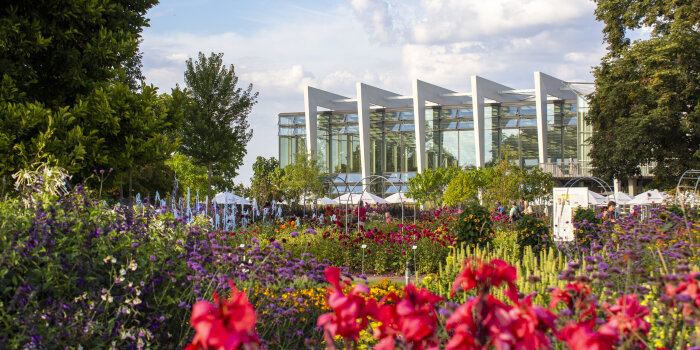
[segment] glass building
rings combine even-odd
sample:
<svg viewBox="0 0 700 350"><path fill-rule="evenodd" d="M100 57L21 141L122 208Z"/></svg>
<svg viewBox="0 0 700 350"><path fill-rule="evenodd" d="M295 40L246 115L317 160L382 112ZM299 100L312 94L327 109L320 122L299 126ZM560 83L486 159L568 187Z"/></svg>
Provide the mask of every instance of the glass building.
<svg viewBox="0 0 700 350"><path fill-rule="evenodd" d="M405 192L407 180L425 168L451 167L473 168L491 165L498 160L506 157L521 167L539 167L559 178L589 175L587 140L593 130L583 121L588 107L582 95L569 83L539 72L534 72L534 89L517 90L477 76L471 76L471 93L460 93L418 80L413 81L413 95L404 96L361 83L357 83L357 98L350 98L310 87L305 88L305 112L279 114L279 159L282 167L292 163L297 152L305 149L318 157L323 171L333 178L339 192L361 191L364 186L374 193L386 195L399 191ZM380 175L390 180L371 184L361 180L371 175Z"/></svg>

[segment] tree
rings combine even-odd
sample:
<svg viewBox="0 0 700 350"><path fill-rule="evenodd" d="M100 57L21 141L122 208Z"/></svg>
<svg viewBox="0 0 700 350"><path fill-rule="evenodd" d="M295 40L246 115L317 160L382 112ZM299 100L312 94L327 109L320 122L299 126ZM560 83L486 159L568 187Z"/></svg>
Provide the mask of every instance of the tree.
<svg viewBox="0 0 700 350"><path fill-rule="evenodd" d="M456 205L458 203L468 201L478 201L478 195L485 187L490 173L489 168L480 168L478 169L470 169L459 171L459 173L450 180L444 192L444 200L445 204L452 206Z"/></svg>
<svg viewBox="0 0 700 350"><path fill-rule="evenodd" d="M185 155L175 152L170 160L166 161L166 165L174 171L178 181L178 186L181 190L185 191L190 188L191 193L200 193L200 200L207 192L207 171L205 167L196 165Z"/></svg>
<svg viewBox="0 0 700 350"><path fill-rule="evenodd" d="M660 183L672 184L684 170L700 167L700 45L700 18L697 1L671 1L597 0L596 18L606 24L603 31L608 50L600 65L593 70L597 90L591 95L590 108L587 120L595 126L596 132L590 139L593 149L590 153L595 174L604 178L623 178L640 174L640 165L655 163L653 171ZM627 32L642 27L651 28L649 39L631 41Z"/></svg>
<svg viewBox="0 0 700 350"><path fill-rule="evenodd" d="M194 163L207 168L208 186L208 195L211 199L212 178L217 175L231 180L237 175L236 171L241 164L246 153L246 146L252 136L247 119L259 93L252 91L252 83L244 90L235 86L239 80L235 74L233 64L228 69L223 63L223 54L212 54L207 58L201 51L196 62L191 59L186 61L185 82L187 87L183 93L191 99L185 106L185 117L181 131L181 152L191 158Z"/></svg>
<svg viewBox="0 0 700 350"><path fill-rule="evenodd" d="M320 176L321 172L317 157L307 154L305 150L301 150L294 158L294 162L288 165L283 169L278 169L283 171L283 178L285 197L289 202L297 203L300 198L311 183Z"/></svg>
<svg viewBox="0 0 700 350"><path fill-rule="evenodd" d="M51 108L56 108L73 105L80 95L86 95L92 92L97 84L113 79L121 67L137 54L140 34L144 26L148 26L147 11L157 4L158 0L98 0L86 2L61 2L45 0L6 0L0 13L0 76L11 80L21 94L21 102L41 101Z"/></svg>
<svg viewBox="0 0 700 350"><path fill-rule="evenodd" d="M443 194L447 185L459 172L459 168L452 168L425 169L408 180L409 189L407 195L414 199L420 204L433 203L438 206L442 205Z"/></svg>
<svg viewBox="0 0 700 350"><path fill-rule="evenodd" d="M281 200L281 179L284 173L279 171L279 162L275 157L266 158L258 156L253 166L254 175L251 179L251 191L259 204L266 203L275 200Z"/></svg>

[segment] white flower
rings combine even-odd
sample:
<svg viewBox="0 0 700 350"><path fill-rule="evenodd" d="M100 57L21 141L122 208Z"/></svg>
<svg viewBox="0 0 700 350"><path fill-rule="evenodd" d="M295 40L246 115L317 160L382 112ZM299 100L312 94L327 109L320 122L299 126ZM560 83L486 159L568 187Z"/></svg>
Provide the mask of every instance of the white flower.
<svg viewBox="0 0 700 350"><path fill-rule="evenodd" d="M123 269L120 269L119 273L121 274L119 275L123 275L122 276L126 274L126 270L122 268Z"/></svg>
<svg viewBox="0 0 700 350"><path fill-rule="evenodd" d="M128 268L132 270L133 271L135 271L137 269L138 265L137 263L132 261L129 265Z"/></svg>

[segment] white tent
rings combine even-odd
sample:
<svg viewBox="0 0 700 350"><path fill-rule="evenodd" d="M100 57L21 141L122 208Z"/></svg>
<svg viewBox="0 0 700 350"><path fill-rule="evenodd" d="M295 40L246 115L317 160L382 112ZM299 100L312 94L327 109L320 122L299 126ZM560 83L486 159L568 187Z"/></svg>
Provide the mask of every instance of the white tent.
<svg viewBox="0 0 700 350"><path fill-rule="evenodd" d="M358 204L361 199L364 203L371 204L388 204L388 202L382 198L371 193L367 192L361 193L347 193L340 196L335 199L341 204Z"/></svg>
<svg viewBox="0 0 700 350"><path fill-rule="evenodd" d="M608 199L604 196L589 190L588 193L588 201L589 205L602 205L607 203Z"/></svg>
<svg viewBox="0 0 700 350"><path fill-rule="evenodd" d="M662 193L657 190L651 190L642 193L634 197L634 198L625 204L630 205L643 205L658 204L662 203L665 199L666 195Z"/></svg>
<svg viewBox="0 0 700 350"><path fill-rule="evenodd" d="M385 198L385 200L389 203L396 204L401 203L414 204L415 200L409 197L404 193L395 193Z"/></svg>
<svg viewBox="0 0 700 350"><path fill-rule="evenodd" d="M319 205L337 205L340 203L336 200L325 196L320 198L315 202Z"/></svg>
<svg viewBox="0 0 700 350"><path fill-rule="evenodd" d="M223 192L216 194L212 201L218 204L226 204L247 205L251 205L250 201L242 197L229 192Z"/></svg>
<svg viewBox="0 0 700 350"><path fill-rule="evenodd" d="M607 196L607 200L610 201L615 201L617 205L626 205L634 198L625 193L619 192L618 191L616 199L612 194Z"/></svg>

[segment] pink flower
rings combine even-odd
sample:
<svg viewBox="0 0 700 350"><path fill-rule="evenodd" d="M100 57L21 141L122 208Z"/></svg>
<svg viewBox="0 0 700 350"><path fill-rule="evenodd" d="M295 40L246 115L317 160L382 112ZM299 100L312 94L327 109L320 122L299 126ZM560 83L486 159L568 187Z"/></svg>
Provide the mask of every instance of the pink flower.
<svg viewBox="0 0 700 350"><path fill-rule="evenodd" d="M650 314L649 308L641 305L635 294L630 295L624 295L616 300L616 304L611 306L607 304L603 306L604 310L611 315L608 320L607 324L616 329L620 335L626 335L631 332L638 333L643 337L647 335L651 327L649 323L643 318Z"/></svg>
<svg viewBox="0 0 700 350"><path fill-rule="evenodd" d="M257 349L259 344L258 336L255 331L256 314L254 309L243 292L239 292L230 280L231 294L229 300L220 300L217 294L213 294L214 304L207 301L199 301L193 307L191 318L191 323L196 333L188 349L199 347L206 349L237 349L242 348Z"/></svg>
<svg viewBox="0 0 700 350"><path fill-rule="evenodd" d="M615 328L606 324L602 325L597 331L593 331L588 325L579 323L572 322L560 330L558 337L566 342L572 350L612 350L618 339Z"/></svg>
<svg viewBox="0 0 700 350"><path fill-rule="evenodd" d="M467 262L465 267L455 280L452 287L452 293L453 297L458 287L466 291L479 287L484 288L487 292L490 287L497 287L504 283L509 287L505 292L508 297L513 301L517 301L517 289L514 283L517 278L517 272L515 268L502 260L494 259L487 263L474 259Z"/></svg>
<svg viewBox="0 0 700 350"><path fill-rule="evenodd" d="M339 335L345 339L358 340L360 331L367 327L369 321L366 317L376 315L377 311L377 304L375 299L371 298L367 300L360 294L369 294L370 291L368 287L360 284L356 285L351 289L349 294L345 296L340 280L340 270L336 267L328 267L325 271L326 280L331 284L326 295L327 304L334 312L324 314L319 316L317 320L317 325L324 327L325 331L333 337ZM349 286L349 280L344 283Z"/></svg>
<svg viewBox="0 0 700 350"><path fill-rule="evenodd" d="M411 349L421 349L436 348L438 343L434 332L437 326L437 315L435 309L435 304L444 299L431 293L425 289L417 289L414 285L410 284L404 288L404 296L401 300L393 293L386 296L381 302L376 318L381 324L375 331L375 335L380 341L375 349L393 349L396 337L403 335L405 343L411 344Z"/></svg>

